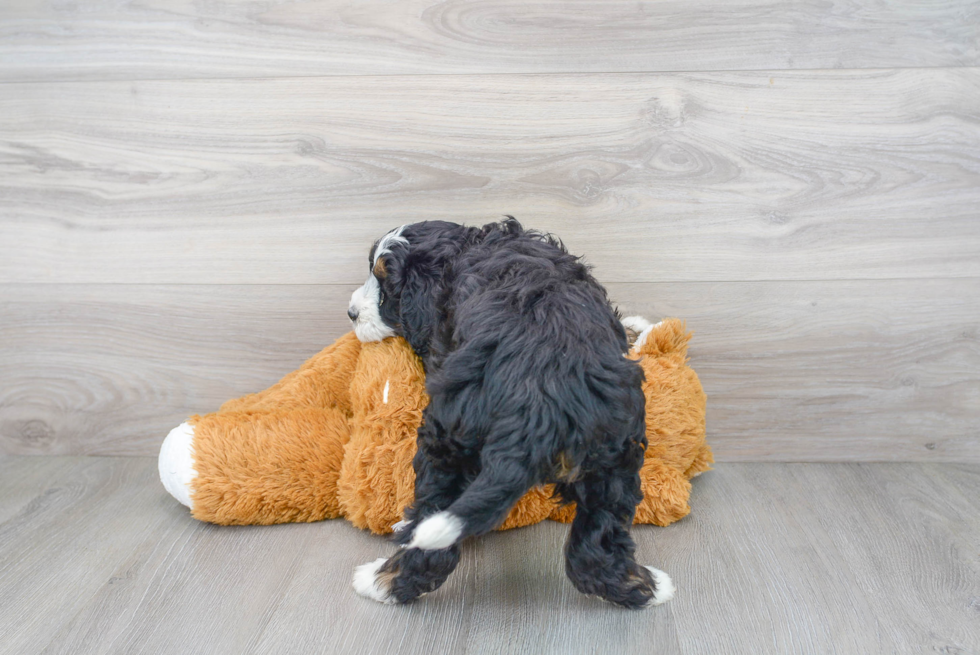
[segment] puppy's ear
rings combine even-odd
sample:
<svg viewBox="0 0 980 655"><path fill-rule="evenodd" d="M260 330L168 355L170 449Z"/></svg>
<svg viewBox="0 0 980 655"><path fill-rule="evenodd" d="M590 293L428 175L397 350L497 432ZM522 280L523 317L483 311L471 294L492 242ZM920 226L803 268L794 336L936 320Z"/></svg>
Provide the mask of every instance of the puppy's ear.
<svg viewBox="0 0 980 655"><path fill-rule="evenodd" d="M402 291L400 310L404 336L418 356L424 358L428 353L431 340L434 335L439 318L437 309L438 279L435 273L423 267L410 267L405 272L405 284Z"/></svg>
<svg viewBox="0 0 980 655"><path fill-rule="evenodd" d="M376 270L375 274L396 290L398 297L398 321L400 325L400 333L408 342L419 357L426 357L440 315L436 308L439 289L439 272L437 268L426 254L407 253L403 256L397 253L385 262L383 275Z"/></svg>
<svg viewBox="0 0 980 655"><path fill-rule="evenodd" d="M385 256L380 256L375 263L373 270L373 274L382 281L388 277L387 263Z"/></svg>

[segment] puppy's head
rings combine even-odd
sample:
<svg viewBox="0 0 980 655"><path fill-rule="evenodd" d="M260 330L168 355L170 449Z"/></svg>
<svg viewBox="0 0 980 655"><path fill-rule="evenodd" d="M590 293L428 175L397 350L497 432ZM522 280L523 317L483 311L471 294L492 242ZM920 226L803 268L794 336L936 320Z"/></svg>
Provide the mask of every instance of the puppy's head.
<svg viewBox="0 0 980 655"><path fill-rule="evenodd" d="M428 345L438 320L437 304L446 270L460 250L472 228L467 228L453 223L431 221L402 226L388 232L375 242L368 256L369 274L365 283L352 294L348 312L358 339L364 342L376 341L392 336L403 336L421 357L428 353Z"/></svg>

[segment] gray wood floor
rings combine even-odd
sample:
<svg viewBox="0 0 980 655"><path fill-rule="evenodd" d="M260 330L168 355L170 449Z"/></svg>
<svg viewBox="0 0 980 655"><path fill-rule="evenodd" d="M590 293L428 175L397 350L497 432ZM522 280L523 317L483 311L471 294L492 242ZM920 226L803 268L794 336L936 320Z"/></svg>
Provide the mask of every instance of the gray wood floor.
<svg viewBox="0 0 980 655"><path fill-rule="evenodd" d="M980 653L980 466L932 464L726 464L694 481L693 515L668 528L636 527L640 558L671 573L679 589L668 605L642 612L625 612L577 594L562 574L561 548L567 527L550 522L469 542L459 570L442 589L407 608L381 606L355 596L348 583L353 566L394 550L386 541L338 521L299 525L233 528L198 523L162 490L151 458L7 457L0 459L0 648L2 653L477 653Z"/></svg>

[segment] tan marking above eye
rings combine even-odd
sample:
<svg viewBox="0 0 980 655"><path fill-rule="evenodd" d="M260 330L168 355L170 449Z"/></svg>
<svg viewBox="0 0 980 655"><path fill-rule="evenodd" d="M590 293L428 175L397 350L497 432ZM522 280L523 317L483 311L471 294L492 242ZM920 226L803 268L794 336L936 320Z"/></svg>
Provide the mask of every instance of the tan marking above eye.
<svg viewBox="0 0 980 655"><path fill-rule="evenodd" d="M373 274L380 279L386 278L387 274L386 265L386 261L383 256L379 257L375 263L373 270Z"/></svg>

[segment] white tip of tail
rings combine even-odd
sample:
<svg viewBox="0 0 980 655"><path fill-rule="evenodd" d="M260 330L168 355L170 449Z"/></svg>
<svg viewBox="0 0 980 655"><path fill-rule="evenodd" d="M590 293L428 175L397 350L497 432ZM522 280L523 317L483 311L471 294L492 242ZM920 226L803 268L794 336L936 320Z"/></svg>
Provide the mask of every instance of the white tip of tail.
<svg viewBox="0 0 980 655"><path fill-rule="evenodd" d="M414 531L413 538L409 546L426 550L437 550L447 548L457 542L463 530L463 523L460 518L447 511L443 511L422 521Z"/></svg>

